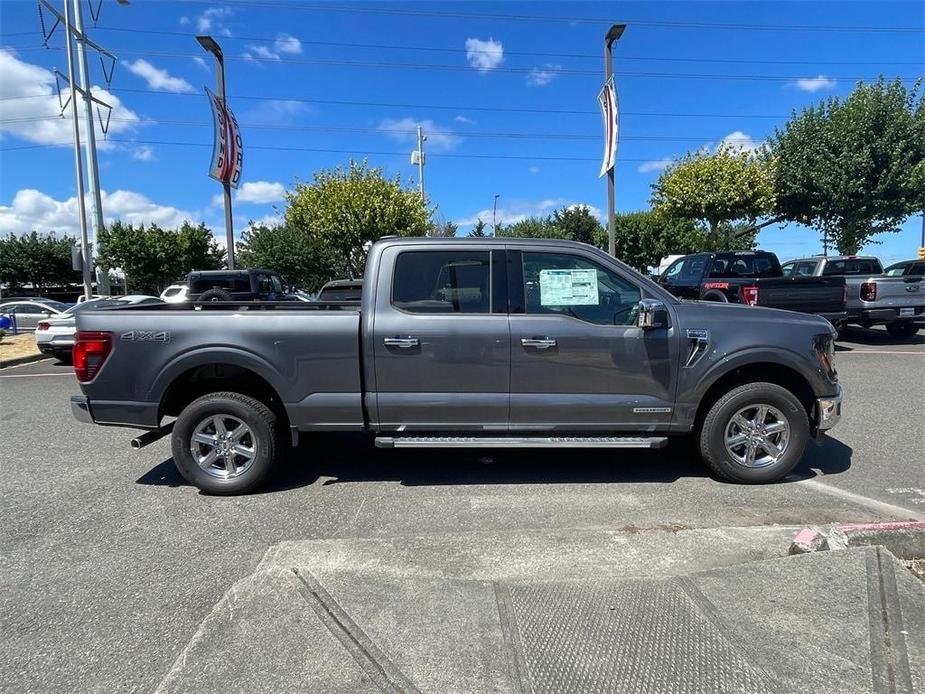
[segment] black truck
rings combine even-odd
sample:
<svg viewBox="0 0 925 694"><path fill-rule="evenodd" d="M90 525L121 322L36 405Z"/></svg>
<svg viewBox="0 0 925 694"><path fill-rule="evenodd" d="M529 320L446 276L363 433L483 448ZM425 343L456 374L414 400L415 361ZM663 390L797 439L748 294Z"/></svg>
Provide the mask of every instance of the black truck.
<svg viewBox="0 0 925 694"><path fill-rule="evenodd" d="M778 257L773 253L764 251L729 251L713 253L701 253L685 256L672 263L658 279L658 283L679 298L727 303L736 303L795 311L822 316L838 327L846 318L846 283L843 277L784 277Z"/></svg>

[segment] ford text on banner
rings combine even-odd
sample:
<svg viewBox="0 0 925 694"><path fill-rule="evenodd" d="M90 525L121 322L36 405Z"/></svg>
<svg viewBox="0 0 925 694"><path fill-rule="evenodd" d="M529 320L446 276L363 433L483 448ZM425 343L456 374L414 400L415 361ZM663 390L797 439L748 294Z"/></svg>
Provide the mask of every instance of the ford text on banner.
<svg viewBox="0 0 925 694"><path fill-rule="evenodd" d="M598 99L604 126L605 142L602 166L599 177L603 176L613 168L615 164L617 151L619 122L619 109L613 76L604 85L599 94Z"/></svg>
<svg viewBox="0 0 925 694"><path fill-rule="evenodd" d="M232 112L213 92L205 88L211 104L215 129L214 134L212 161L209 176L218 181L229 184L233 187L237 188L240 182L243 164L243 143L237 121Z"/></svg>

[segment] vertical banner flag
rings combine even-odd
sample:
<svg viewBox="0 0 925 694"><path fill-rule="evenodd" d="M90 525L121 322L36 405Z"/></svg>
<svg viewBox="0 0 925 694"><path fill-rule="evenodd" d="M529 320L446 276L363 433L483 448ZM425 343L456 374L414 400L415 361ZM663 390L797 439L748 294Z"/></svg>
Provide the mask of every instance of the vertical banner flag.
<svg viewBox="0 0 925 694"><path fill-rule="evenodd" d="M214 134L212 160L209 176L217 181L230 184L234 188L238 187L240 182L243 164L243 143L237 121L231 110L209 89L205 89L211 105L215 130Z"/></svg>
<svg viewBox="0 0 925 694"><path fill-rule="evenodd" d="M598 177L602 177L614 167L616 159L619 129L619 109L613 76L611 76L603 86L598 96L604 128L605 141L602 166Z"/></svg>

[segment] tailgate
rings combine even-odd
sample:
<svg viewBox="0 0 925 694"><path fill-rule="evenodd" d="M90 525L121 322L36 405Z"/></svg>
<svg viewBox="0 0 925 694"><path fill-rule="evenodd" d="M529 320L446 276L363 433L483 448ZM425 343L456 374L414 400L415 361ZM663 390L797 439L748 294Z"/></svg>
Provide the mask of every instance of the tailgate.
<svg viewBox="0 0 925 694"><path fill-rule="evenodd" d="M911 276L907 277L870 277L867 282L876 284L876 300L872 302L864 302L865 307L881 308L896 307L915 307L925 305L925 286L922 276Z"/></svg>
<svg viewBox="0 0 925 694"><path fill-rule="evenodd" d="M756 280L760 290L758 305L808 313L838 313L844 311L845 303L844 289L845 282L843 277L792 277L790 278L767 278Z"/></svg>

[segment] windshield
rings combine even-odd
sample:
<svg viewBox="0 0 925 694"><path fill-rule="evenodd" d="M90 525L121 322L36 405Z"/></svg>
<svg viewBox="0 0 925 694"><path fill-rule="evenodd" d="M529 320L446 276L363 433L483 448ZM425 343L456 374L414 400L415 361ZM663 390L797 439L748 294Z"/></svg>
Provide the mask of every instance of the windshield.
<svg viewBox="0 0 925 694"><path fill-rule="evenodd" d="M129 304L130 302L124 299L107 297L105 298L90 300L76 305L67 310L66 313L73 314L87 310L96 310L116 306Z"/></svg>

